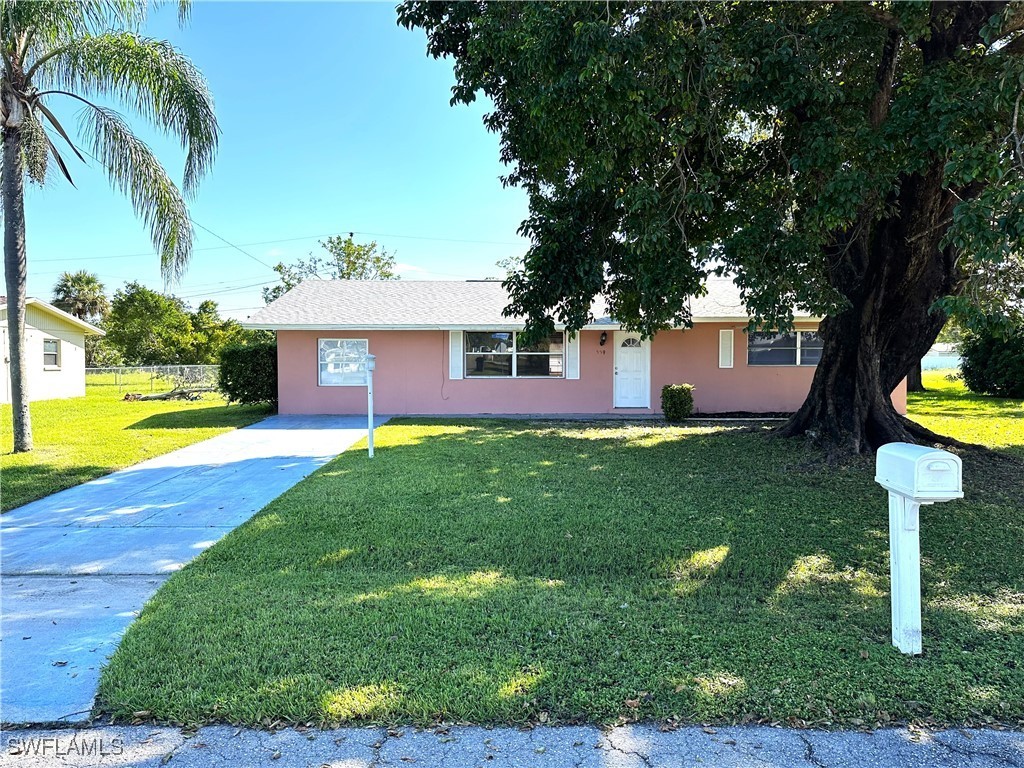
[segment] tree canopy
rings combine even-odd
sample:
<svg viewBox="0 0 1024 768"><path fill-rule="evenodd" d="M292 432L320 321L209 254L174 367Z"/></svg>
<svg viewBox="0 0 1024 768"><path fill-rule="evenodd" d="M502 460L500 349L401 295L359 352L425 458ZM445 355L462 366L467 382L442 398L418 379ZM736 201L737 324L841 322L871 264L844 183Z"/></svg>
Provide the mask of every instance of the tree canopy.
<svg viewBox="0 0 1024 768"><path fill-rule="evenodd" d="M333 236L319 243L327 254L323 255L310 255L309 260L300 260L291 266L280 262L273 268L281 278L280 284L263 288L263 297L266 303L270 303L305 279L387 280L396 279L394 256L378 246L376 240L366 244L357 244L350 233L349 237Z"/></svg>
<svg viewBox="0 0 1024 768"><path fill-rule="evenodd" d="M1007 262L1024 234L1024 6L1018 2L891 3L453 3L407 2L399 7L400 23L426 31L430 55L453 57L456 77L452 103L470 103L482 92L495 103L484 124L501 137L501 157L510 167L504 182L521 186L529 194L530 212L520 230L533 241L521 270L508 277L513 312L528 316L530 329L545 333L556 320L575 330L587 323L593 296L604 293L614 318L648 335L689 321L687 298L700 293L709 274L732 274L758 327L788 327L796 306L823 317L824 352L807 403L787 428L790 434L812 434L846 450L863 451L885 441L925 436L895 414L887 395L923 355L946 319L940 300L960 301L968 274Z"/></svg>
<svg viewBox="0 0 1024 768"><path fill-rule="evenodd" d="M217 364L221 349L228 344L242 341L246 333L235 320L220 318L215 301L204 300L194 312L179 298L159 293L133 281L115 292L106 328L105 345L110 347L125 365L142 365Z"/></svg>

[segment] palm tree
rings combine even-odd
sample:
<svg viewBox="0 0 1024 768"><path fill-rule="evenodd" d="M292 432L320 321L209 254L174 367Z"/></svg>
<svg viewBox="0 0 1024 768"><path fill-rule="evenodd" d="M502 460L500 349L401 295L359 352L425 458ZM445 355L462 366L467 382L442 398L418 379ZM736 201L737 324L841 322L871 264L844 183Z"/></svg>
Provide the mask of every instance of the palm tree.
<svg viewBox="0 0 1024 768"><path fill-rule="evenodd" d="M67 100L84 106L79 119L79 133L89 155L107 171L112 183L130 198L137 213L148 227L166 280L181 275L191 255L193 232L183 194L171 180L149 147L134 135L122 115L93 101L116 99L159 129L179 138L186 155L182 190L192 196L201 177L212 166L219 134L211 96L201 73L169 43L140 36L138 32L148 13L146 0L86 0L82 2L39 2L31 0L0 0L0 50L4 65L0 81L0 123L3 137L2 196L14 442L15 452L31 450L32 440L26 387L27 371L24 342L26 274L24 178L43 183L53 163L70 183L74 183L62 152L69 151L84 163L85 158L50 107ZM179 4L179 19L187 19L188 2Z"/></svg>
<svg viewBox="0 0 1024 768"><path fill-rule="evenodd" d="M63 272L53 288L53 305L83 320L102 319L109 313L110 303L105 293L104 286L97 276L84 270L73 272Z"/></svg>

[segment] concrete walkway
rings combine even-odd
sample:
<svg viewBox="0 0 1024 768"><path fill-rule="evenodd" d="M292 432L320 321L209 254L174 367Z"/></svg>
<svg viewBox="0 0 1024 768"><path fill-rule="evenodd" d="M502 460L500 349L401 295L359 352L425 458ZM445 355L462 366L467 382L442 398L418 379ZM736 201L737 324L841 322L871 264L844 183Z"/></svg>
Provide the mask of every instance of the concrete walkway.
<svg viewBox="0 0 1024 768"><path fill-rule="evenodd" d="M534 729L459 727L432 730L363 728L272 732L217 726L186 734L176 729L151 727L114 727L51 731L33 730L4 732L0 765L21 768L107 766L190 766L204 768L265 765L277 768L374 768L418 766L435 768L730 768L1024 768L1024 734L1018 731L960 730L929 732L888 729L870 733L807 731L761 727L685 728L665 733L650 725L634 725L602 731L592 727L542 727Z"/></svg>
<svg viewBox="0 0 1024 768"><path fill-rule="evenodd" d="M247 428L232 431L25 505L0 517L0 588L2 592L2 641L0 645L0 723L72 721L84 720L92 706L100 669L143 604L169 576L275 498L366 435L366 417L316 416L274 416Z"/></svg>

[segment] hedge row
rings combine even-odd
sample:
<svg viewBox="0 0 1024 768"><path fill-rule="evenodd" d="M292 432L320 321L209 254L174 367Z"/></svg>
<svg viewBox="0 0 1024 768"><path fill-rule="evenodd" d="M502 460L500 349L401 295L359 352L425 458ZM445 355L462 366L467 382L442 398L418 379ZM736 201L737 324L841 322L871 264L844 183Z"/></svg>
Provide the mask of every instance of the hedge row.
<svg viewBox="0 0 1024 768"><path fill-rule="evenodd" d="M245 404L269 403L276 404L278 399L277 368L277 342L259 342L247 344L235 344L223 347L220 356L220 389L230 402Z"/></svg>

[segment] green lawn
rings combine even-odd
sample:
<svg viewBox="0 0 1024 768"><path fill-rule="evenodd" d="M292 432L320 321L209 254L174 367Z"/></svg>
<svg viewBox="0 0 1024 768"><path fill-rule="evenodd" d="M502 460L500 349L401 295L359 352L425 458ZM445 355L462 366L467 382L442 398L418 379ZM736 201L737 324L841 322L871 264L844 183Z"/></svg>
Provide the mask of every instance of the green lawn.
<svg viewBox="0 0 1024 768"><path fill-rule="evenodd" d="M954 371L925 371L922 380L928 392L909 395L909 405L913 418L939 434L952 435L966 442L982 444L1024 459L1024 401L988 397L969 393L960 380L951 381L949 377Z"/></svg>
<svg viewBox="0 0 1024 768"><path fill-rule="evenodd" d="M867 725L911 718L946 723L1024 717L1024 485L1016 458L968 456L968 499L922 511L925 656L907 659L890 647L886 496L874 483L871 460L825 469L802 443L766 437L764 428L632 426L483 421L395 420L378 431L376 459L352 449L286 494L169 580L129 630L101 681L100 708L124 719L141 710L159 721L357 721L426 723L440 719L478 722L663 720L704 721L772 721ZM989 419L1014 420L1013 405L965 399L952 391L914 399L914 407L970 409L970 416L950 422L960 437L979 440Z"/></svg>
<svg viewBox="0 0 1024 768"><path fill-rule="evenodd" d="M144 460L254 422L271 412L265 407L226 406L222 397L211 395L201 401L123 401L124 393L111 386L89 386L85 398L43 401L31 404L35 450L25 454L12 454L11 405L0 406L0 507L5 511L30 501Z"/></svg>

